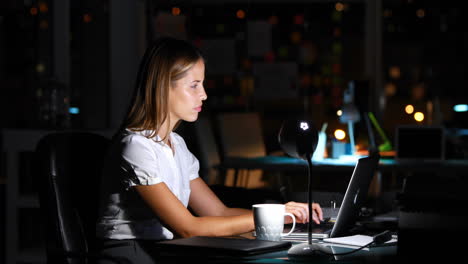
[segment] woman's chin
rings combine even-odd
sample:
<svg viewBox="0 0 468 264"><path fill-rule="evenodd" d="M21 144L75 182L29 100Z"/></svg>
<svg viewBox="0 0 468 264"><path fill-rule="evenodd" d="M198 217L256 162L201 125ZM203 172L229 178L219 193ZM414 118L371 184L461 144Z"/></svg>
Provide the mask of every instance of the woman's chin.
<svg viewBox="0 0 468 264"><path fill-rule="evenodd" d="M195 115L186 117L185 119L184 117L184 121L189 122L195 122L198 118L198 113Z"/></svg>

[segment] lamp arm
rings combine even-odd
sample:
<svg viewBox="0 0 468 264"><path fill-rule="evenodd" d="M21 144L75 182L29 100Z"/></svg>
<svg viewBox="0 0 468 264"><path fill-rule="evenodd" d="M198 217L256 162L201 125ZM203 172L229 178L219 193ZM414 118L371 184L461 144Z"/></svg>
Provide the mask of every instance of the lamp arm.
<svg viewBox="0 0 468 264"><path fill-rule="evenodd" d="M312 172L312 154L307 153L309 154L306 154L306 159L308 163L308 201L307 199L308 205L308 220L309 218L308 227L308 244L311 245L312 243L312 219L313 215L312 208L312 178L311 180Z"/></svg>
<svg viewBox="0 0 468 264"><path fill-rule="evenodd" d="M388 138L387 137L382 129L378 123L378 122L375 117L373 113L371 112L369 112L368 115L372 123L382 138L385 142L389 142Z"/></svg>

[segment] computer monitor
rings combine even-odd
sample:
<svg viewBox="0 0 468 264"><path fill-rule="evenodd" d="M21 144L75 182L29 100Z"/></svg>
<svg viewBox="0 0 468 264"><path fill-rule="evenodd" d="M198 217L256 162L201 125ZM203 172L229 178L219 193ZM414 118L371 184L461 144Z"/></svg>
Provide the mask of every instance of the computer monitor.
<svg viewBox="0 0 468 264"><path fill-rule="evenodd" d="M395 146L396 144L396 159L400 161L439 161L445 159L445 137L444 128L439 126L409 125L401 125L396 128Z"/></svg>

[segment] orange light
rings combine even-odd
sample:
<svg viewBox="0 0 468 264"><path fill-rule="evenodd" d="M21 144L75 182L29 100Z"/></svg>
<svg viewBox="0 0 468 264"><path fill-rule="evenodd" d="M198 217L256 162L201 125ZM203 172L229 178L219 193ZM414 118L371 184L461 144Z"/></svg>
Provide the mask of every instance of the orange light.
<svg viewBox="0 0 468 264"><path fill-rule="evenodd" d="M172 15L176 16L180 15L181 11L182 10L178 7L173 7L172 10Z"/></svg>
<svg viewBox="0 0 468 264"><path fill-rule="evenodd" d="M244 11L241 9L236 12L236 17L240 19L244 19L245 17L245 11Z"/></svg>
<svg viewBox="0 0 468 264"><path fill-rule="evenodd" d="M42 2L40 2L39 5L39 11L43 13L49 12L48 11L48 7L46 3Z"/></svg>
<svg viewBox="0 0 468 264"><path fill-rule="evenodd" d="M300 35L302 34L296 31L294 32L292 32L290 38L291 38L291 42L295 44L298 44L301 40L302 36Z"/></svg>
<svg viewBox="0 0 468 264"><path fill-rule="evenodd" d="M396 94L397 88L395 84L391 82L390 83L386 83L384 86L385 95L388 96L394 96Z"/></svg>
<svg viewBox="0 0 468 264"><path fill-rule="evenodd" d="M405 108L405 112L408 114L412 114L414 111L414 107L411 105L407 105Z"/></svg>
<svg viewBox="0 0 468 264"><path fill-rule="evenodd" d="M30 14L34 16L35 15L37 15L38 11L39 10L35 7L31 7L30 10Z"/></svg>
<svg viewBox="0 0 468 264"><path fill-rule="evenodd" d="M423 9L418 9L416 12L416 16L419 18L424 18L425 16L425 10Z"/></svg>
<svg viewBox="0 0 468 264"><path fill-rule="evenodd" d="M272 15L269 19L269 23L272 25L277 25L279 21L278 17L276 15Z"/></svg>
<svg viewBox="0 0 468 264"><path fill-rule="evenodd" d="M400 67L396 66L391 66L389 69L389 76L394 79L399 79L401 76L401 72Z"/></svg>
<svg viewBox="0 0 468 264"><path fill-rule="evenodd" d="M338 11L340 12L344 10L344 4L339 2L335 4L335 8L337 12Z"/></svg>
<svg viewBox="0 0 468 264"><path fill-rule="evenodd" d="M92 20L92 16L89 14L87 13L83 15L83 21L86 23L90 23Z"/></svg>
<svg viewBox="0 0 468 264"><path fill-rule="evenodd" d="M43 30L49 29L48 28L48 21L44 20L41 20L39 23L39 28Z"/></svg>

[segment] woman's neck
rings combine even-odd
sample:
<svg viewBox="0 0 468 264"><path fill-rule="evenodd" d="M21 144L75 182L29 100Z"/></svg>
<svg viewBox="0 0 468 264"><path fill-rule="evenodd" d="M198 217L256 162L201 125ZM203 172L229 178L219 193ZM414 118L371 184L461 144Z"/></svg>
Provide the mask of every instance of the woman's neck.
<svg viewBox="0 0 468 264"><path fill-rule="evenodd" d="M168 127L167 119L161 126L158 131L158 136L162 139L165 144L170 146L171 145L169 141L170 141L170 132L171 134L173 127L174 129L174 124L170 124Z"/></svg>

